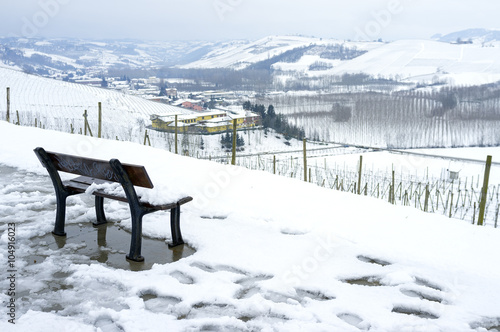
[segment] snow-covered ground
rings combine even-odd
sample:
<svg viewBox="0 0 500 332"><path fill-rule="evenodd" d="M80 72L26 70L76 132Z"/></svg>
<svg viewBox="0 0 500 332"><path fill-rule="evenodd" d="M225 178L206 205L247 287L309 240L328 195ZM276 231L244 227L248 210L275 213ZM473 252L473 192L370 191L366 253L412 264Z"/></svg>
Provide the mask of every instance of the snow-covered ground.
<svg viewBox="0 0 500 332"><path fill-rule="evenodd" d="M452 85L478 85L492 83L500 80L499 47L485 47L480 44L467 44L463 45L427 40L401 40L388 43L368 42L347 42L339 40L292 36L271 36L246 44L225 45L209 53L199 60L182 66L182 68L229 68L242 69L254 63L265 60L293 49L310 45L323 46L340 44L347 48L367 51L367 53L350 60L331 60L322 58L318 55L304 55L294 63L280 62L273 65L275 69L292 72L299 77L322 77L339 76L344 74L363 73L379 78L388 78L404 82L417 82L426 83L445 82ZM310 66L318 61L332 67L324 70L310 70Z"/></svg>
<svg viewBox="0 0 500 332"><path fill-rule="evenodd" d="M16 111L19 111L21 125L33 125L36 119L48 128L69 132L71 124L76 132L83 127L83 113L87 109L89 122L92 130L97 131L98 107L100 101L102 106L103 137L125 139L122 135L128 131L128 136L132 136L132 128L136 128L150 123L150 114L183 114L192 112L184 109L161 103L149 101L145 99L111 90L55 80L27 74L14 70L0 67L0 112L5 115L6 109L6 87L10 88L11 121L17 121Z"/></svg>
<svg viewBox="0 0 500 332"><path fill-rule="evenodd" d="M370 42L372 43L362 42L346 42L341 40L299 36L269 36L252 42L244 43L226 43L202 57L201 59L185 65L179 66L181 68L229 68L242 69L247 67L252 64L262 61L264 61L288 51L298 48L312 45L321 46L329 46L341 44L349 48L355 48L359 50L368 50L376 48L380 43ZM293 70L298 68L287 68L283 70Z"/></svg>
<svg viewBox="0 0 500 332"><path fill-rule="evenodd" d="M430 82L443 80L453 85L477 85L495 82L500 79L500 63L498 59L500 48L493 47L487 48L476 45L460 45L424 40L401 40L384 45L350 61L346 62L330 71L330 74L339 75L346 73L357 73L362 72L377 77L388 77L411 82Z"/></svg>
<svg viewBox="0 0 500 332"><path fill-rule="evenodd" d="M396 207L379 200L329 190L296 180L230 166L178 156L165 151L132 143L97 139L46 130L15 126L0 121L0 140L9 143L0 145L0 248L2 301L0 327L2 331L265 331L482 331L497 329L500 324L500 269L497 264L500 235L499 229L481 227L404 207ZM120 269L90 259L78 252L96 243L74 243L69 233L65 248L52 250L49 243L36 245L36 237L50 233L54 219L55 198L50 180L32 151L38 145L50 150L107 159L114 157L126 162L145 165L155 186L149 198L159 200L183 194L193 195L194 200L183 208L181 222L184 238L196 251L193 255L168 264L154 264L151 269L137 272ZM8 223L14 223L16 230L15 261L16 325L7 322L10 281L8 271ZM67 225L89 224L94 218L91 197L71 198ZM155 213L144 218L144 236L169 240L168 213ZM131 229L127 205L106 201L105 208L108 218L126 229ZM108 232L119 231L114 225Z"/></svg>
<svg viewBox="0 0 500 332"><path fill-rule="evenodd" d="M321 157L313 157L309 158L310 164L322 166L326 163L329 168L336 169L345 167L349 169L357 170L360 156L363 156L363 161L364 169L376 171L385 171L388 175L393 168L399 177L401 174L420 178L423 182L427 177L432 183L432 179L448 179L448 171L458 172L461 180L464 183L468 177L469 184L474 178L474 183L483 178L487 156L491 154L493 163L490 173L489 184L494 185L500 184L500 147L475 147L473 148L460 148L446 149L442 148L432 149L418 149L402 150L403 155L396 152L382 151L377 151L358 153L348 153L340 155ZM432 155L437 158L431 158L425 155ZM405 154L405 152L414 153L416 154ZM441 156L450 158L440 158Z"/></svg>

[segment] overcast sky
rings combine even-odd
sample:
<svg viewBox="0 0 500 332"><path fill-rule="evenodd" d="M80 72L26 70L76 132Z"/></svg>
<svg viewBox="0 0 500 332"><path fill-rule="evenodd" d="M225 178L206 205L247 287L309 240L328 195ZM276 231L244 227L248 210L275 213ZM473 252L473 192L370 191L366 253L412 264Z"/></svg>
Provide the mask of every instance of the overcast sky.
<svg viewBox="0 0 500 332"><path fill-rule="evenodd" d="M270 35L295 34L328 38L353 39L377 39L392 40L408 38L428 38L437 33L443 34L470 28L500 29L500 0L362 0L211 0L1 0L0 13L0 36L52 37L68 37L93 39L124 38L155 40L201 40L256 39Z"/></svg>

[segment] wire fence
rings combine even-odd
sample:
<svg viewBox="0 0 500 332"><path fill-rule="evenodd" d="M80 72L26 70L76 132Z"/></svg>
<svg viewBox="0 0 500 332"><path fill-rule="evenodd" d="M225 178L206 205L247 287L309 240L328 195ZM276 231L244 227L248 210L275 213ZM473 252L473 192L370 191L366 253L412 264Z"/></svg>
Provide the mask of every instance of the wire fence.
<svg viewBox="0 0 500 332"><path fill-rule="evenodd" d="M407 174L398 174L394 171L369 169L362 170L362 160L357 165L343 166L338 164L319 166L307 161L322 155L334 155L367 151L362 147L355 149L342 145L311 149L309 156L305 156L305 160L292 154L302 152L298 150L286 150L279 152L267 152L237 155L235 164L253 170L267 171L277 175L304 180L325 188L378 198L393 204L413 207L426 212L443 214L449 217L468 221L473 224L478 224L483 182L479 183L480 176L475 177L477 181L457 177L453 179L426 177ZM117 123L101 132L102 124L101 109L99 104L99 117L90 121L85 109L80 119L73 117L59 118L33 111L9 113L9 121L18 125L30 126L84 135L95 135L103 138L129 141L148 145L200 159L211 159L218 162L230 164L232 158L231 154L211 156L209 152L200 147L201 135L182 135L182 142L176 141L174 134L149 130L143 120L132 123ZM499 196L500 185L488 185L484 211L484 224L497 228L500 206ZM403 151L395 151L399 153L406 153Z"/></svg>

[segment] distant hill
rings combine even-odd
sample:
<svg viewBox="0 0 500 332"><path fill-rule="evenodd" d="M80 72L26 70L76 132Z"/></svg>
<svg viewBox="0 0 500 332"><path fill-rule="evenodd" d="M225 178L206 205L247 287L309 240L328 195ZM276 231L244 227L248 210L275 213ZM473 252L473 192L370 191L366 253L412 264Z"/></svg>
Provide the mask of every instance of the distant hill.
<svg viewBox="0 0 500 332"><path fill-rule="evenodd" d="M492 83L500 80L500 47L482 47L478 45L459 45L434 41L422 40L402 40L383 45L361 56L341 64L330 71L331 74L340 75L346 73L364 73L377 77L391 77L399 81L418 82L445 82L457 85L468 85Z"/></svg>
<svg viewBox="0 0 500 332"><path fill-rule="evenodd" d="M500 30L496 30L476 28L477 29L470 29L454 32L443 36L441 35L436 35L431 38L439 41L446 42L454 43L458 41L466 42L470 41L476 44L479 44L495 42L500 42Z"/></svg>
<svg viewBox="0 0 500 332"><path fill-rule="evenodd" d="M326 58L331 58L332 50L336 50L339 45L343 45L346 49L355 49L364 52L377 46L376 43L364 43L346 42L341 40L299 36L269 36L253 42L241 43L226 43L223 47L219 47L208 53L199 60L178 67L183 68L232 68L238 70L248 68L268 68L275 63L282 62L293 63L297 62L305 55L320 55L324 54Z"/></svg>
<svg viewBox="0 0 500 332"><path fill-rule="evenodd" d="M246 69L270 69L280 82L293 80L304 85L307 80L361 73L377 78L389 79L409 83L469 85L491 83L500 80L500 47L483 47L483 41L493 42L497 37L500 41L500 31L475 29L440 37L440 41L422 40L402 40L389 43L371 42L349 42L337 40L295 36L271 36L251 43L227 45L215 49L197 61L181 66L181 68L232 68L237 70ZM456 44L457 39L465 41L474 40L473 44Z"/></svg>

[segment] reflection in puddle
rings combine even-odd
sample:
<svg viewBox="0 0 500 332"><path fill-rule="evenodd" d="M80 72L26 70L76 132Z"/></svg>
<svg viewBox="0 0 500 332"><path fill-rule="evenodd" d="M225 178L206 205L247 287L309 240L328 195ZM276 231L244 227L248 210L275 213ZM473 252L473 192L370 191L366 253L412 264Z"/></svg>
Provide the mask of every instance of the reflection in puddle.
<svg viewBox="0 0 500 332"><path fill-rule="evenodd" d="M76 254L89 257L91 261L96 261L112 267L134 271L147 270L151 268L153 264L163 264L177 261L193 254L195 250L187 245L183 245L172 248L169 248L166 242L162 240L148 238L143 236L142 241L142 254L145 258L145 262L134 262L126 260L125 255L128 253L130 244L130 233L116 226L112 222L94 227L89 223L77 225L66 225L67 237L55 236L51 233L41 237L37 237L32 239L34 246L45 246L53 250L63 250L69 254ZM35 264L44 260L44 257L39 254L28 258L28 264Z"/></svg>

